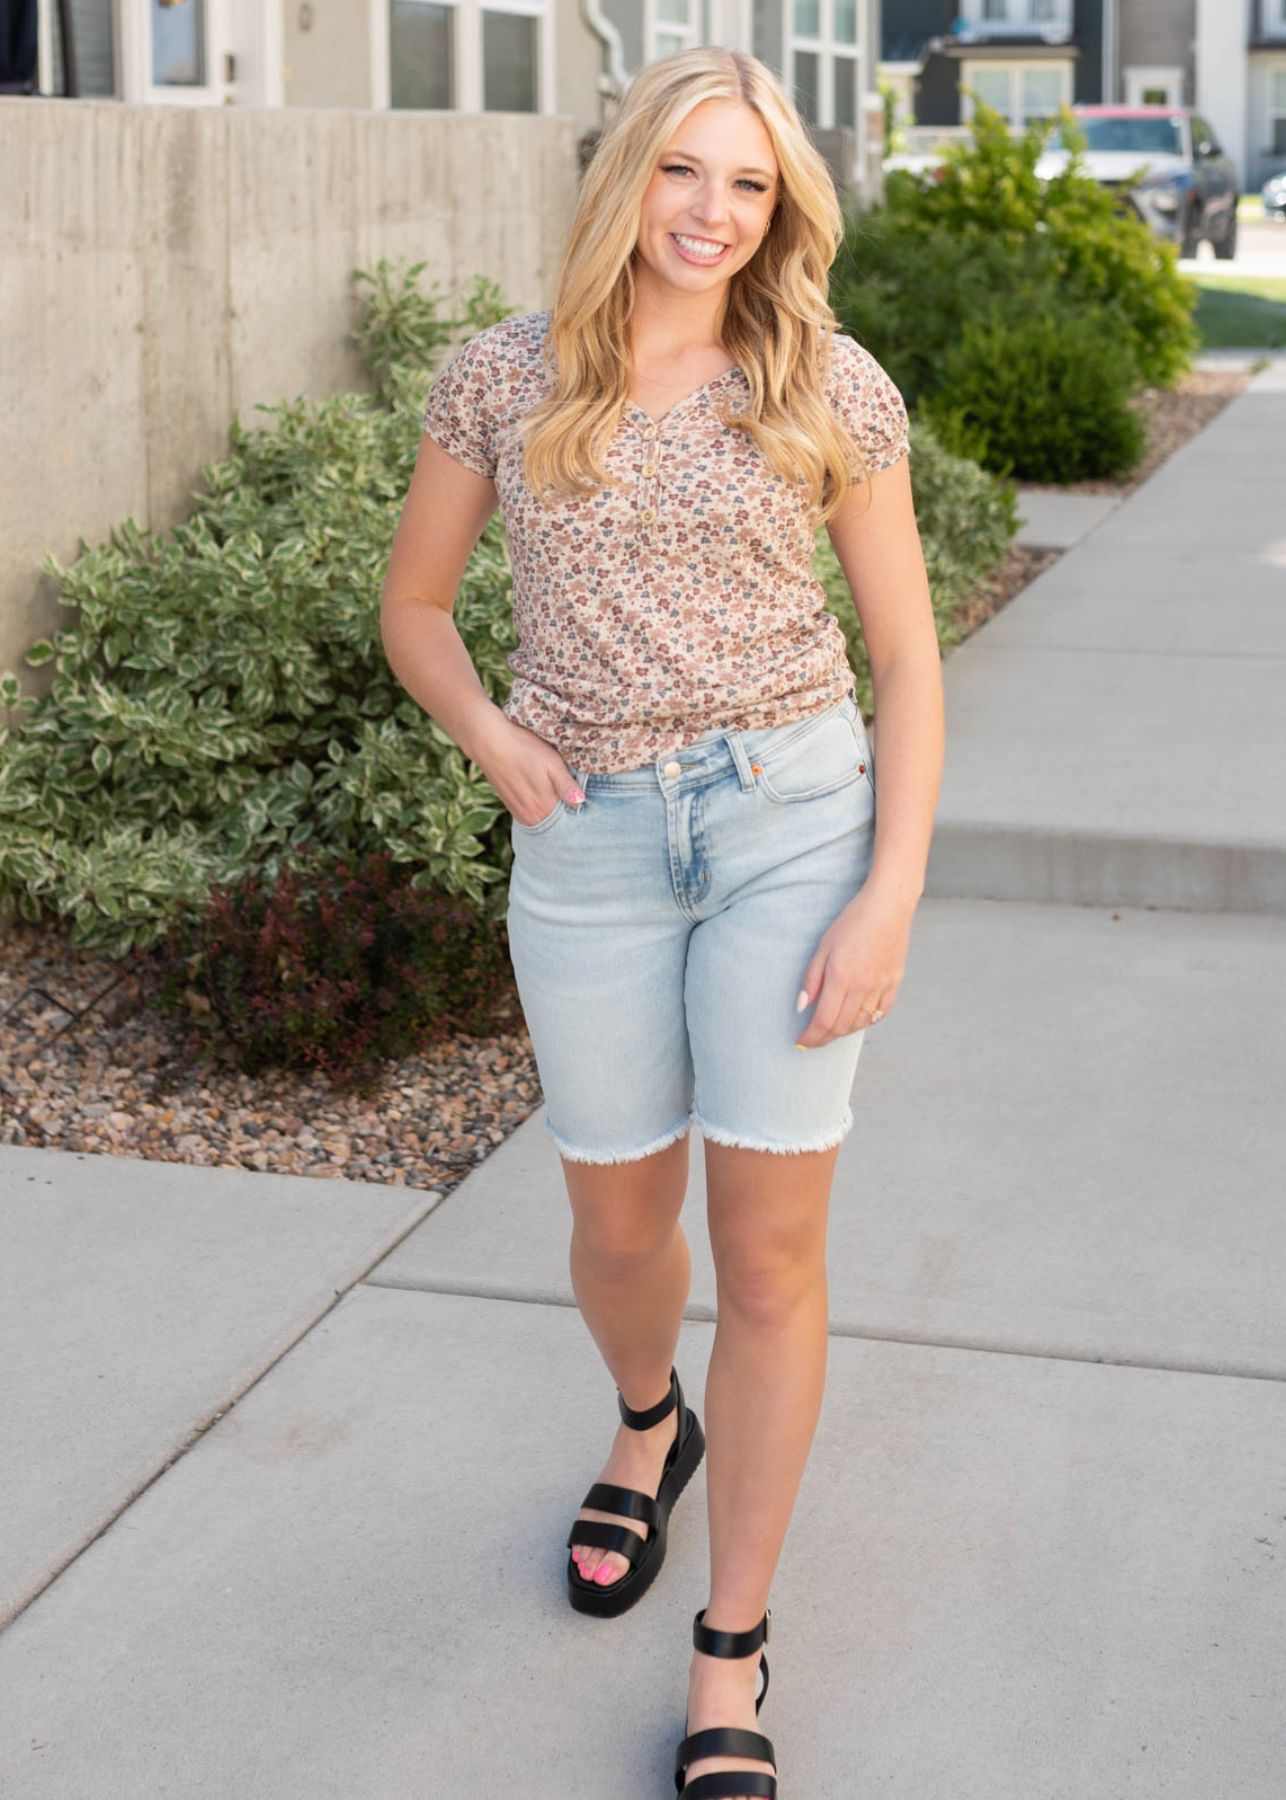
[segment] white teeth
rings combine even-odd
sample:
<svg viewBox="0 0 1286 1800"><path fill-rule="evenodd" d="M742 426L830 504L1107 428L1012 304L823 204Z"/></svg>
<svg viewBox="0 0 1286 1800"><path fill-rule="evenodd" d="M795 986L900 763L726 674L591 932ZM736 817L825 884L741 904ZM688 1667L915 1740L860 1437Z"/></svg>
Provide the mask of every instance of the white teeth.
<svg viewBox="0 0 1286 1800"><path fill-rule="evenodd" d="M712 246L711 241L694 239L678 233L673 233L675 240L686 250L691 254L709 257L711 260L720 255L727 246L722 244Z"/></svg>

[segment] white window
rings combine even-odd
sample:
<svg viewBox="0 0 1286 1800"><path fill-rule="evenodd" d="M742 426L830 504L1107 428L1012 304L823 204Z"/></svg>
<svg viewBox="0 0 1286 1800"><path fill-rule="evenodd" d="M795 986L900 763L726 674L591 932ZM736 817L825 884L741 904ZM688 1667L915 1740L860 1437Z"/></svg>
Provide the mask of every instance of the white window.
<svg viewBox="0 0 1286 1800"><path fill-rule="evenodd" d="M1271 150L1275 156L1286 155L1286 68L1272 70L1269 94L1269 123Z"/></svg>
<svg viewBox="0 0 1286 1800"><path fill-rule="evenodd" d="M1183 91L1183 70L1176 66L1131 66L1124 70L1124 86L1125 104L1129 106L1150 105L1181 107Z"/></svg>
<svg viewBox="0 0 1286 1800"><path fill-rule="evenodd" d="M520 8L506 0L493 0L482 8L483 111L539 112L539 49L538 36L541 8L529 6Z"/></svg>
<svg viewBox="0 0 1286 1800"><path fill-rule="evenodd" d="M67 93L67 55L62 39L64 21L70 25L78 92L83 97L113 95L127 102L220 105L234 97L232 79L233 23L228 0L74 0L64 9L58 0L36 0L37 91L44 94Z"/></svg>
<svg viewBox="0 0 1286 1800"><path fill-rule="evenodd" d="M1052 31L1061 37L1069 36L1071 28L1071 0L963 0L960 17L967 26L985 29L986 36L1011 33L1041 37Z"/></svg>
<svg viewBox="0 0 1286 1800"><path fill-rule="evenodd" d="M547 0L387 0L387 53L376 75L374 102L397 108L516 112L552 111L552 27ZM387 82L387 99L381 99L381 80Z"/></svg>
<svg viewBox="0 0 1286 1800"><path fill-rule="evenodd" d="M1037 119L1052 117L1062 104L1070 104L1072 92L1072 63L1066 60L1031 62L965 61L961 65L961 84L964 118L972 119L975 103L968 89L977 95L977 99L1001 114L1016 131Z"/></svg>
<svg viewBox="0 0 1286 1800"><path fill-rule="evenodd" d="M647 25L650 46L649 61L693 46L701 41L701 21L698 16L697 0L649 0Z"/></svg>
<svg viewBox="0 0 1286 1800"><path fill-rule="evenodd" d="M824 128L843 125L858 130L861 87L860 0L788 0L788 64L790 85L798 111L806 124Z"/></svg>
<svg viewBox="0 0 1286 1800"><path fill-rule="evenodd" d="M390 0L389 25L390 107L398 108L451 110L456 107L456 68L457 52L456 7L452 0Z"/></svg>

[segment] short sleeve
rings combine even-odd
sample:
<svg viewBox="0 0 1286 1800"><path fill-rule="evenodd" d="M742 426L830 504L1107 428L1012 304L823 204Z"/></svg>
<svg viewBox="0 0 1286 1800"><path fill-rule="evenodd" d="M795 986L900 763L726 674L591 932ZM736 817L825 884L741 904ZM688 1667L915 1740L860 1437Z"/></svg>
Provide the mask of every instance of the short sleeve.
<svg viewBox="0 0 1286 1800"><path fill-rule="evenodd" d="M490 401L493 387L486 331L465 343L436 373L422 420L422 428L448 454L478 474L494 479L497 463L494 451Z"/></svg>
<svg viewBox="0 0 1286 1800"><path fill-rule="evenodd" d="M831 336L827 394L832 409L857 446L872 474L887 468L909 452L908 415L902 394L872 354L851 338L838 332Z"/></svg>

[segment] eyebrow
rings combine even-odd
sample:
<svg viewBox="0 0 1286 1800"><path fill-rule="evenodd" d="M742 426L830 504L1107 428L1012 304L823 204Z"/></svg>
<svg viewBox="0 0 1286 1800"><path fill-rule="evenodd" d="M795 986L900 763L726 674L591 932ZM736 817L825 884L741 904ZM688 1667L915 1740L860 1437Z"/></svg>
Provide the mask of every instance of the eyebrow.
<svg viewBox="0 0 1286 1800"><path fill-rule="evenodd" d="M700 163L702 159L692 153L680 149L676 149L662 154L681 158L692 163ZM767 171L756 167L744 167L737 173L759 175L770 181L775 179L774 175Z"/></svg>

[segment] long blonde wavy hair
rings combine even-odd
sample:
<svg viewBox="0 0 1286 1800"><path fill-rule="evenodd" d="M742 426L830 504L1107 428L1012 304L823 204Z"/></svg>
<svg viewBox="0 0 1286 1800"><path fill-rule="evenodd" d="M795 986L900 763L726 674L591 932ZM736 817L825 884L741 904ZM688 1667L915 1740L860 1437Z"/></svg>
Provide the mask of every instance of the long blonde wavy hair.
<svg viewBox="0 0 1286 1800"><path fill-rule="evenodd" d="M739 411L723 400L720 417L745 432L780 476L802 483L819 524L832 515L848 492L854 462L868 476L862 455L827 403L825 385L836 318L828 299L828 271L843 241L843 219L830 171L769 68L750 54L700 46L662 57L639 72L592 157L560 262L543 359L552 387L522 420L524 480L542 498L588 494L612 482L603 460L627 404L635 283L632 259L643 195L667 143L691 109L710 99L742 101L756 110L772 141L779 171L779 196L771 228L748 263L730 276L721 329L722 344L750 381L750 399Z"/></svg>

